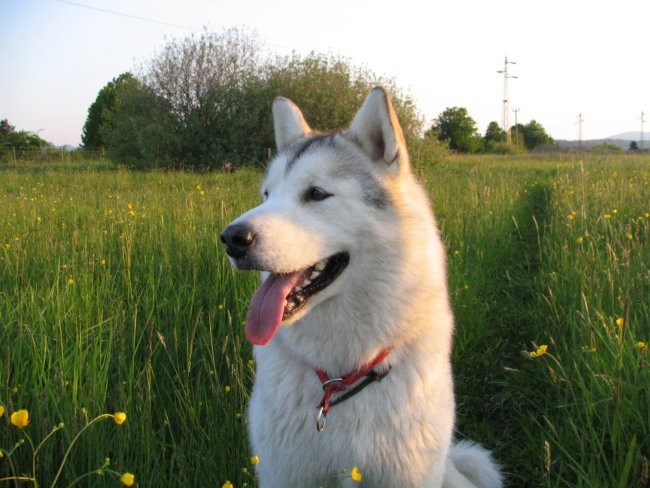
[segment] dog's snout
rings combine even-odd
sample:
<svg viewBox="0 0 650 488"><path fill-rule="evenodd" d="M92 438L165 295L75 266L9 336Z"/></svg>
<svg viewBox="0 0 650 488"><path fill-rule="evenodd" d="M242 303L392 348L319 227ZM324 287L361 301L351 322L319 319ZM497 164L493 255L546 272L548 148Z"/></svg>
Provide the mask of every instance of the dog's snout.
<svg viewBox="0 0 650 488"><path fill-rule="evenodd" d="M229 226L222 232L220 237L225 246L228 255L234 258L240 258L244 256L253 245L256 239L256 234L249 226L242 224L235 224Z"/></svg>

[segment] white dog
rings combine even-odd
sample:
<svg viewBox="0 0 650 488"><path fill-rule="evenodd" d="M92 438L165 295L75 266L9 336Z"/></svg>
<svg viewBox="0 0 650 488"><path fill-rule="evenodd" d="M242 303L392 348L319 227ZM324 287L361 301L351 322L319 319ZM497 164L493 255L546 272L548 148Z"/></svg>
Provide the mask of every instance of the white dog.
<svg viewBox="0 0 650 488"><path fill-rule="evenodd" d="M283 97L273 103L274 126L278 152L261 187L263 203L233 221L220 235L232 261L240 270L262 270L264 280L252 299L245 329L246 337L255 345L256 379L249 407L249 429L252 452L259 456L258 475L261 488L295 488L352 485L349 473L354 465L362 475L361 486L398 488L419 487L501 487L501 476L489 453L471 442L452 443L455 408L450 353L454 328L446 281L445 253L426 194L412 174L403 134L386 91L373 89L347 130L330 134L313 133L297 106Z"/></svg>

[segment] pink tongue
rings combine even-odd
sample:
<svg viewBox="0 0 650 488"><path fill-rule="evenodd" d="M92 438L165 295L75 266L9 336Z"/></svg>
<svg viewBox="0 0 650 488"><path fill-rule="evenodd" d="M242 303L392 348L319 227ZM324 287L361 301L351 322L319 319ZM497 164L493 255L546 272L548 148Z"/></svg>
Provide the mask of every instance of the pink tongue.
<svg viewBox="0 0 650 488"><path fill-rule="evenodd" d="M294 273L281 275L275 274L270 274L253 296L246 320L245 333L246 337L253 345L265 345L269 343L279 328L282 319L287 297L294 288L307 278L308 269Z"/></svg>

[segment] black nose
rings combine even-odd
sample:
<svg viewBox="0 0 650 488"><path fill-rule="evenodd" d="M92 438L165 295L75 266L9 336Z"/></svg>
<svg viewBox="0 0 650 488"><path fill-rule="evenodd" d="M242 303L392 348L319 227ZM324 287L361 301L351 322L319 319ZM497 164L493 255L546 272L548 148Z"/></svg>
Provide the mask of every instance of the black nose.
<svg viewBox="0 0 650 488"><path fill-rule="evenodd" d="M251 228L244 224L235 224L229 226L222 232L220 237L225 246L228 255L234 258L240 258L244 256L253 245L256 239L256 234Z"/></svg>

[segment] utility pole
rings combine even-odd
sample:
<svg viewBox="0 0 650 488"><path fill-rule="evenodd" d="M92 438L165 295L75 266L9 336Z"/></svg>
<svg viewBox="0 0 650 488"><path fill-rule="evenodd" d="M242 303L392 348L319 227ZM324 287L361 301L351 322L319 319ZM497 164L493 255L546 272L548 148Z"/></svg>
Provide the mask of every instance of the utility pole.
<svg viewBox="0 0 650 488"><path fill-rule="evenodd" d="M578 117L579 135L579 144L581 148L583 144L583 124L584 120L582 116L582 113L579 113Z"/></svg>
<svg viewBox="0 0 650 488"><path fill-rule="evenodd" d="M518 108L514 108L513 111L515 115L515 145L518 150L519 137L518 136L518 113L520 109Z"/></svg>
<svg viewBox="0 0 650 488"><path fill-rule="evenodd" d="M509 99L508 80L511 78L519 78L516 76L510 75L508 71L508 65L517 63L508 60L506 55L504 63L504 69L497 71L497 73L503 74L504 81L503 88L503 106L502 119L503 129L506 134L506 142L509 146L511 143L511 137L509 115Z"/></svg>
<svg viewBox="0 0 650 488"><path fill-rule="evenodd" d="M643 150L644 148L644 124L645 122L644 113L642 110L640 120L641 124L640 141L639 145L639 149Z"/></svg>

